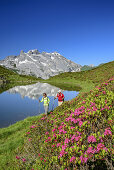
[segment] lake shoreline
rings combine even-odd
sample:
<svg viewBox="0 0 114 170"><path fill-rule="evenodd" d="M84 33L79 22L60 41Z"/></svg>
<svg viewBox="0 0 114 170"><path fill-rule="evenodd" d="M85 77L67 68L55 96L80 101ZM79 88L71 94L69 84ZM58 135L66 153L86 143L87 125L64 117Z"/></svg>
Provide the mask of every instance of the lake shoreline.
<svg viewBox="0 0 114 170"><path fill-rule="evenodd" d="M49 112L58 106L58 103L57 98L55 101L54 98L60 89L59 87L53 86L47 83L43 83L39 82L38 83L20 86L14 86L16 87L11 86L10 89L6 85L6 89L4 86L3 89L1 89L5 92L1 94L0 97L1 116L0 124L0 128L4 127L8 127L9 125L21 120L22 120L29 116L34 116L45 112L44 111L43 103L39 103L39 98L41 101L42 95L42 94L46 92L50 100L49 107ZM79 92L75 91L70 91L70 89L68 90L62 90L62 94L63 93L65 97L65 101L70 100L74 98L78 95Z"/></svg>

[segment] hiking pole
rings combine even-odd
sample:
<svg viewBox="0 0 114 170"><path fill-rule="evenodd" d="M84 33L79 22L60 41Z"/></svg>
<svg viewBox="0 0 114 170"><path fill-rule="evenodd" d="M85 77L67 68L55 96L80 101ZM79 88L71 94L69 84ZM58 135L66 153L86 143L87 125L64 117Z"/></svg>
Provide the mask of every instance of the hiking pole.
<svg viewBox="0 0 114 170"><path fill-rule="evenodd" d="M52 108L52 112L54 109L54 100L56 99L53 99Z"/></svg>
<svg viewBox="0 0 114 170"><path fill-rule="evenodd" d="M39 115L40 113L40 99L39 101Z"/></svg>

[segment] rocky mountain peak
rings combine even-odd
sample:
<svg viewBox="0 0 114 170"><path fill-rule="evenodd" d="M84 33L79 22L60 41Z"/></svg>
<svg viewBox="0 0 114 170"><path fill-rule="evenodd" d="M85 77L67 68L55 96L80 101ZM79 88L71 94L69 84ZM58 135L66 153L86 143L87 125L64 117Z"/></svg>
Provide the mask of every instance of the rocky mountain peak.
<svg viewBox="0 0 114 170"><path fill-rule="evenodd" d="M32 50L30 50L26 53L31 54L40 54L40 52L36 49Z"/></svg>
<svg viewBox="0 0 114 170"><path fill-rule="evenodd" d="M24 51L22 49L20 52L20 55L23 55L24 53Z"/></svg>
<svg viewBox="0 0 114 170"><path fill-rule="evenodd" d="M55 52L50 53L53 55L60 56L62 54L59 54L59 53L55 51Z"/></svg>
<svg viewBox="0 0 114 170"><path fill-rule="evenodd" d="M51 53L43 52L41 53L36 49L32 50L30 50L26 53L22 50L21 49L20 55L14 57L10 56L5 59L0 61L0 65L4 65L6 67L11 69L18 70L18 73L21 74L29 75L33 75L37 77L39 77L43 79L47 79L52 76L56 75L60 73L67 72L73 72L80 71L80 69L82 66L73 62L72 61L67 59L63 56L57 52L53 52Z"/></svg>

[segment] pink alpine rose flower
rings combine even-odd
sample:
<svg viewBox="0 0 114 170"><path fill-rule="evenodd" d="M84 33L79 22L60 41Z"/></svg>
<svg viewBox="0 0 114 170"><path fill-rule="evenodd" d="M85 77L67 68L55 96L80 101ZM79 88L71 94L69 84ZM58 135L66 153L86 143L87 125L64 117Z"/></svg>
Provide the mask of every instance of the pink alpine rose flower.
<svg viewBox="0 0 114 170"><path fill-rule="evenodd" d="M79 121L79 124L80 128L83 123L82 121Z"/></svg>
<svg viewBox="0 0 114 170"><path fill-rule="evenodd" d="M46 135L48 135L49 134L48 130L45 134Z"/></svg>
<svg viewBox="0 0 114 170"><path fill-rule="evenodd" d="M102 137L99 137L101 144L103 141Z"/></svg>
<svg viewBox="0 0 114 170"><path fill-rule="evenodd" d="M24 158L21 160L24 162L26 162L26 159Z"/></svg>
<svg viewBox="0 0 114 170"><path fill-rule="evenodd" d="M48 137L48 140L51 141L51 137Z"/></svg>
<svg viewBox="0 0 114 170"><path fill-rule="evenodd" d="M111 135L112 137L112 133L109 129L111 128L106 128L104 134L105 136L108 135L106 136Z"/></svg>
<svg viewBox="0 0 114 170"><path fill-rule="evenodd" d="M51 130L53 131L53 132L57 130L55 128Z"/></svg>
<svg viewBox="0 0 114 170"><path fill-rule="evenodd" d="M71 157L70 162L72 162L76 159L73 155L73 157Z"/></svg>
<svg viewBox="0 0 114 170"><path fill-rule="evenodd" d="M57 147L61 146L61 143L57 143Z"/></svg>
<svg viewBox="0 0 114 170"><path fill-rule="evenodd" d="M65 150L67 147L66 143L65 145L62 145L62 150Z"/></svg>
<svg viewBox="0 0 114 170"><path fill-rule="evenodd" d="M106 94L105 90L104 92L103 90L103 94Z"/></svg>
<svg viewBox="0 0 114 170"><path fill-rule="evenodd" d="M70 142L70 141L67 137L64 142L65 144Z"/></svg>
<svg viewBox="0 0 114 170"><path fill-rule="evenodd" d="M88 143L92 143L91 142L93 143L96 142L96 138L93 136L89 136L88 139Z"/></svg>
<svg viewBox="0 0 114 170"><path fill-rule="evenodd" d="M92 148L94 147L89 147L86 152L88 153L86 154L92 154L90 153L94 154L96 151L97 150Z"/></svg>
<svg viewBox="0 0 114 170"><path fill-rule="evenodd" d="M74 138L76 139L74 140L78 141L81 137L82 136L78 136Z"/></svg>
<svg viewBox="0 0 114 170"><path fill-rule="evenodd" d="M27 134L30 134L30 132L27 132Z"/></svg>
<svg viewBox="0 0 114 170"><path fill-rule="evenodd" d="M88 159L89 158L84 157L81 155L80 157L81 163L86 163Z"/></svg>
<svg viewBox="0 0 114 170"><path fill-rule="evenodd" d="M59 126L58 129L59 130L63 128L63 126Z"/></svg>
<svg viewBox="0 0 114 170"><path fill-rule="evenodd" d="M76 136L74 134L71 139L73 141L74 140Z"/></svg>
<svg viewBox="0 0 114 170"><path fill-rule="evenodd" d="M43 117L42 116L41 120L45 120L47 118Z"/></svg>
<svg viewBox="0 0 114 170"><path fill-rule="evenodd" d="M63 150L61 150L60 155L57 157L59 158L63 156L65 154L66 154L68 153Z"/></svg>
<svg viewBox="0 0 114 170"><path fill-rule="evenodd" d="M98 152L102 149L104 148L104 144L100 143L97 145L97 152Z"/></svg>
<svg viewBox="0 0 114 170"><path fill-rule="evenodd" d="M56 139L57 136L54 132L53 137L55 137Z"/></svg>
<svg viewBox="0 0 114 170"><path fill-rule="evenodd" d="M37 125L33 125L29 128L35 128L36 126Z"/></svg>
<svg viewBox="0 0 114 170"><path fill-rule="evenodd" d="M20 159L20 157L16 156L16 159Z"/></svg>

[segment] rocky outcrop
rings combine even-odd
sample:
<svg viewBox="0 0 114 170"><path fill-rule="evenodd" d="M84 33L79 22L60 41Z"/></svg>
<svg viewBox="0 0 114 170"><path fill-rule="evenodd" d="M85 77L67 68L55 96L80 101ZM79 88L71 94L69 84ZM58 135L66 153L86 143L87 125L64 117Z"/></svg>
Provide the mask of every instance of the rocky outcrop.
<svg viewBox="0 0 114 170"><path fill-rule="evenodd" d="M63 56L57 52L49 53L44 52L40 53L36 48L35 50L31 50L26 53L22 50L18 56L14 56L14 55L6 57L4 60L0 61L0 65L2 65L8 68L16 70L19 74L32 75L43 79L47 79L52 76L56 75L60 73L67 72L73 72L80 71L80 70L82 66L73 62L72 61L67 59Z"/></svg>

